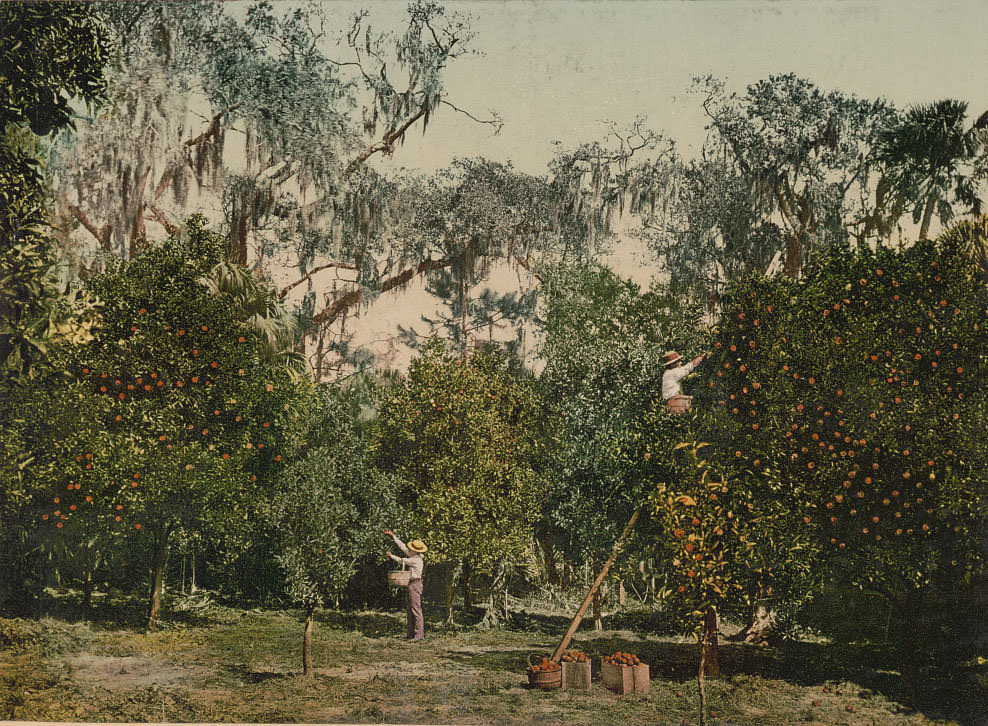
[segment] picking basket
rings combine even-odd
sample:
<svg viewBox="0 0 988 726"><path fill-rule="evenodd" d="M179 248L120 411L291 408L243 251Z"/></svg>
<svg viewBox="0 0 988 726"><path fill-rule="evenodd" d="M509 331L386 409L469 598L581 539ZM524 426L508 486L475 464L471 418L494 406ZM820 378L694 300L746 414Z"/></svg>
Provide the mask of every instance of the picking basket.
<svg viewBox="0 0 988 726"><path fill-rule="evenodd" d="M402 563L402 569L389 571L387 577L389 585L393 587L406 587L410 584L411 572L407 570L406 564Z"/></svg>

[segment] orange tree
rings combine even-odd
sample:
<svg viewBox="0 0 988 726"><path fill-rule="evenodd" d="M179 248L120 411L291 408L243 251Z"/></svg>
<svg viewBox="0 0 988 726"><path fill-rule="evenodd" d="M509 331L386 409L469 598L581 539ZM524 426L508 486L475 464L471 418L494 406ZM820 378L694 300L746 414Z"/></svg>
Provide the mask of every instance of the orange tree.
<svg viewBox="0 0 988 726"><path fill-rule="evenodd" d="M278 479L278 490L265 512L267 521L273 528L279 545L277 559L286 576L288 595L305 609L306 616L302 651L303 675L312 675L312 636L314 611L330 600L338 603L340 594L355 573L358 563L376 553L379 562L386 544L381 531L388 527L401 528L404 518L396 504L394 479L371 466L366 456L366 450L342 401L330 390L322 387L311 437L295 462Z"/></svg>
<svg viewBox="0 0 988 726"><path fill-rule="evenodd" d="M921 600L932 595L929 585L938 576L958 584L982 569L985 490L981 474L986 463L982 441L985 422L985 360L988 297L963 248L963 233L956 230L933 242L920 242L905 250L835 255L823 260L801 286L792 326L792 366L795 379L789 458L796 469L807 467L806 488L817 510L814 525L843 578L883 593L901 606L904 623L904 696L908 702L916 702L916 612Z"/></svg>
<svg viewBox="0 0 988 726"><path fill-rule="evenodd" d="M492 574L506 594L505 567L521 557L530 546L533 524L538 514L538 494L531 462L538 445L531 432L537 406L531 383L510 371L505 355L497 351L480 351L465 361L440 340L432 340L411 364L407 376L386 390L375 426L373 445L378 466L400 477L398 503L407 508L416 528L415 535L425 540L429 548L428 561L458 563L464 560L479 571ZM455 578L452 569L446 583L447 619L452 620ZM487 617L497 619L492 599Z"/></svg>
<svg viewBox="0 0 988 726"><path fill-rule="evenodd" d="M764 532L773 545L760 566L738 574L735 582L745 589L746 638L765 638L780 612L791 616L793 611L820 582L819 542L808 534L816 509L804 489L805 478L817 469L817 443L825 449L831 442L812 442L801 447L810 458L798 461L790 456L792 413L806 409L809 414L808 403L793 403L801 379L792 366L792 312L797 293L791 280L752 277L741 282L723 300L722 315L716 331L705 379L699 387L693 407L702 415L701 436L715 445L708 455L731 481L744 482L749 495L763 507L781 506L792 516L772 518L772 526ZM824 420L832 415L823 405L812 413ZM820 456L834 452L834 446Z"/></svg>
<svg viewBox="0 0 988 726"><path fill-rule="evenodd" d="M805 542L791 536L791 513L784 499L770 497L753 474L728 476L716 461L717 447L701 442L673 443L670 437L689 435L690 429L699 430L699 421L680 423L685 417L668 413L658 406L641 419L639 445L625 449L642 462L641 477L651 484L650 504L653 515L651 543L664 584L658 595L672 625L681 632L695 634L700 645L699 682L701 725L705 719L705 674L718 674L717 621L719 610L751 606L752 578L767 592L787 575ZM650 463L658 457L663 461L658 467Z"/></svg>
<svg viewBox="0 0 988 726"><path fill-rule="evenodd" d="M129 530L148 538L151 552L148 627L155 627L159 614L165 559L170 535L178 529L208 531L213 538L237 535L256 516L256 504L304 437L313 384L278 360L266 355L261 334L233 297L210 288L206 280L222 259L223 239L205 229L204 220L193 217L182 232L128 262L112 262L108 270L89 283L89 290L103 302L101 321L91 341L61 350L56 363L60 376L52 376L46 411L49 426L35 446L38 458L36 475L45 482L38 519L52 536L111 536Z"/></svg>
<svg viewBox="0 0 988 726"><path fill-rule="evenodd" d="M799 282L751 281L740 287L724 310L717 371L707 383L705 400L730 425L731 437L721 447L729 460L731 449L738 465L763 472L769 485L790 491L794 524L803 524L831 577L882 593L901 607L904 620L904 688L906 700L915 700L915 634L917 605L935 579L958 584L981 571L984 488L978 473L986 462L983 444L986 300L984 287L974 279L967 251L977 227L967 224L943 236L936 242L922 242L901 250L836 251L815 262Z"/></svg>

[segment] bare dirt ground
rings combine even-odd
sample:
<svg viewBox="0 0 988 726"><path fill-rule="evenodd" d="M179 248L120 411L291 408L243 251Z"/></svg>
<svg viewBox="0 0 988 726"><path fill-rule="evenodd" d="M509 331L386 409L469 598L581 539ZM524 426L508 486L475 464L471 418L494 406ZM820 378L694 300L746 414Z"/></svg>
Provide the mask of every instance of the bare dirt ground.
<svg viewBox="0 0 988 726"><path fill-rule="evenodd" d="M634 651L651 665L652 683L649 695L618 696L601 687L595 663L593 687L588 691L537 692L528 688L525 670L527 655L548 653L558 640L559 623L524 619L511 630L439 630L433 626L425 643L407 643L400 638L404 625L398 613L320 613L315 633L316 672L311 679L300 676L301 622L296 613L281 611L238 611L218 608L189 622L166 622L164 630L148 634L116 624L72 624L55 619L42 622L40 631L20 642L10 636L0 652L0 719L89 721L362 722L487 724L592 724L604 723L697 724L696 644L627 630L581 631L575 645L598 659L617 650ZM897 677L887 669L881 650L850 654L818 644L797 644L778 650L725 643L721 649L723 677L707 682L710 724L788 724L883 725L978 724L977 705L934 703L922 712L908 712L896 702Z"/></svg>

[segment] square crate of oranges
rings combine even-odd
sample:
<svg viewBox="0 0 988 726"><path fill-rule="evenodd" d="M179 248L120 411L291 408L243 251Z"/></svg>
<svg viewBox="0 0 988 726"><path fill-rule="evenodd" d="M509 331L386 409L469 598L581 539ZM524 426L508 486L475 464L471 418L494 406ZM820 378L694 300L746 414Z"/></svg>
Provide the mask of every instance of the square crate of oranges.
<svg viewBox="0 0 988 726"><path fill-rule="evenodd" d="M587 654L576 650L566 650L561 657L562 673L562 688L589 689L591 684L591 659Z"/></svg>
<svg viewBox="0 0 988 726"><path fill-rule="evenodd" d="M637 655L620 651L603 658L601 670L602 679L605 687L622 695L633 692L640 693L648 693L650 684L648 665L641 662Z"/></svg>

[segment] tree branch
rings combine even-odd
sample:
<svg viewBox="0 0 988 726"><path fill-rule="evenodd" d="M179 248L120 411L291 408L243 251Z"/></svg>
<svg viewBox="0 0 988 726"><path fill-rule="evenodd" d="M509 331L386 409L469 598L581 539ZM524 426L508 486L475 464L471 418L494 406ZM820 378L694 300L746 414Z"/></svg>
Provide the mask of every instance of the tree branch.
<svg viewBox="0 0 988 726"><path fill-rule="evenodd" d="M363 298L363 289L358 289L349 292L338 298L325 309L313 316L306 335L314 334L322 324L331 323L344 312L360 302ZM424 260L415 267L408 268L382 282L378 293L383 293L405 284L415 276L430 271L442 269L449 267L454 263L449 257L437 260Z"/></svg>
<svg viewBox="0 0 988 726"><path fill-rule="evenodd" d="M111 226L107 224L99 228L93 223L79 207L71 203L67 203L67 208L73 215L97 240L103 252L110 252L110 240Z"/></svg>
<svg viewBox="0 0 988 726"><path fill-rule="evenodd" d="M498 135L503 127L503 121L499 115L492 112L492 119L480 119L469 112L456 106L443 98L440 103L449 107L476 122L482 124L491 125L495 130L493 135Z"/></svg>
<svg viewBox="0 0 988 726"><path fill-rule="evenodd" d="M399 127L385 134L381 141L368 147L349 163L343 173L343 179L346 179L371 156L376 153L392 151L395 144L414 123L424 116L426 109L424 104L414 115L410 117Z"/></svg>
<svg viewBox="0 0 988 726"><path fill-rule="evenodd" d="M343 269L356 271L358 267L345 263L333 262L316 267L298 280L288 285L281 290L279 294L279 299L284 299L291 290L310 279L314 275L319 272L326 269L333 268Z"/></svg>
<svg viewBox="0 0 988 726"><path fill-rule="evenodd" d="M238 102L228 106L213 116L206 130L198 136L186 142L185 145L189 147L197 145L210 137L215 136L218 131L221 118L225 115L240 107L243 102Z"/></svg>
<svg viewBox="0 0 988 726"><path fill-rule="evenodd" d="M151 211L153 218L161 224L169 235L173 235L179 233L179 227L173 223L169 221L167 217L161 209L153 203L146 203L146 208Z"/></svg>

